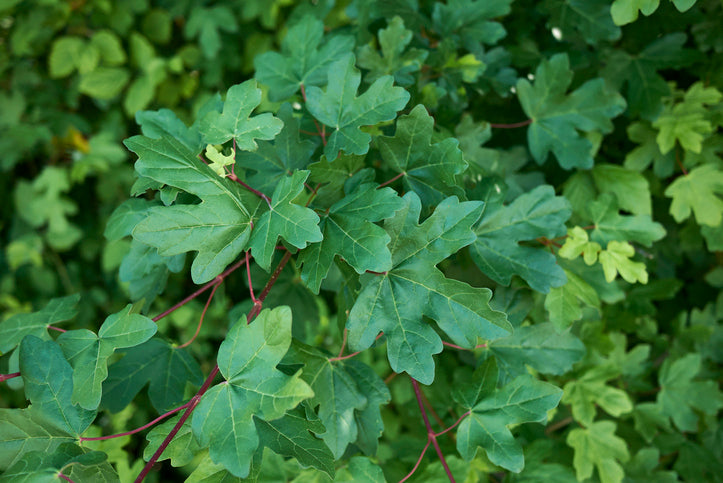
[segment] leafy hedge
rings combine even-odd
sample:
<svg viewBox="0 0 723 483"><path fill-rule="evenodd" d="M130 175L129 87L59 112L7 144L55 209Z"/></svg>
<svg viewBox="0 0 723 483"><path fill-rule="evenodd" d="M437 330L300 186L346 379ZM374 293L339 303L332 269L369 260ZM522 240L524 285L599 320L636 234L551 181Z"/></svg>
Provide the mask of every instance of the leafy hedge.
<svg viewBox="0 0 723 483"><path fill-rule="evenodd" d="M723 134L723 3L717 0L490 0L290 1L0 0L0 191L5 195L0 210L0 481L9 481L448 481L722 481L723 429L720 423L723 298Z"/></svg>

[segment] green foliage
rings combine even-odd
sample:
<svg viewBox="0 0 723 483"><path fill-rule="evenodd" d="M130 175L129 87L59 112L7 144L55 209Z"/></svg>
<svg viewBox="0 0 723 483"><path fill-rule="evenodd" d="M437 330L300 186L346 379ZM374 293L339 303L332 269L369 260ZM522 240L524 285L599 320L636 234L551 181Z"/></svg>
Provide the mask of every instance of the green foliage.
<svg viewBox="0 0 723 483"><path fill-rule="evenodd" d="M723 246L723 62L723 5L717 0L393 0L212 2L0 0L0 148L0 192L6 195L0 211L0 481L286 481L703 482L720 480L723 339L720 252Z"/></svg>

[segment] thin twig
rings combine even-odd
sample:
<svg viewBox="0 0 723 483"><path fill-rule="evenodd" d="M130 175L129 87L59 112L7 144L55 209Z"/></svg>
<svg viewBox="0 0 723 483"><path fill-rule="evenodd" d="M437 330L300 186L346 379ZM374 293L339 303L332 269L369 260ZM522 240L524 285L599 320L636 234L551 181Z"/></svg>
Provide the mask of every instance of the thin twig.
<svg viewBox="0 0 723 483"><path fill-rule="evenodd" d="M502 123L503 124L495 123L489 123L490 127L494 128L509 129L517 128L526 126L532 123L534 121L531 119L527 119L527 120L515 123L506 124Z"/></svg>
<svg viewBox="0 0 723 483"><path fill-rule="evenodd" d="M97 437L80 437L79 440L82 441L93 441L106 440L126 436L131 435L144 430L171 415L189 406L190 402L169 411L158 417L152 421L140 427L130 431L122 433L105 436Z"/></svg>
<svg viewBox="0 0 723 483"><path fill-rule="evenodd" d="M410 377L420 410L427 430L428 438L428 445L430 441L432 442L448 477L450 482L455 483L455 480L447 463L443 453L436 439L436 436L432 428L423 402L421 390L418 383L414 378Z"/></svg>
<svg viewBox="0 0 723 483"><path fill-rule="evenodd" d="M67 332L67 331L68 330L57 327L51 325L47 325L45 329L57 331L62 333Z"/></svg>
<svg viewBox="0 0 723 483"><path fill-rule="evenodd" d="M211 301L215 295L216 291L221 284L223 280L222 278L213 288L207 300L202 312L195 332L191 339L176 348L181 349L186 347L192 343L197 337L201 329L203 322Z"/></svg>
<svg viewBox="0 0 723 483"><path fill-rule="evenodd" d="M381 188L392 183L403 176L404 176L408 173L404 172L402 172L387 181L381 184L377 187L377 189Z"/></svg>

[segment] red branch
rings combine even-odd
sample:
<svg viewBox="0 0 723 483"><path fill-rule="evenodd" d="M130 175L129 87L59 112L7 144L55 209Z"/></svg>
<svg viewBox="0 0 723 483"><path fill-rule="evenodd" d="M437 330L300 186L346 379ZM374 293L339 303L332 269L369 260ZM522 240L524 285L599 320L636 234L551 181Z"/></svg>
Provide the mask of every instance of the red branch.
<svg viewBox="0 0 723 483"><path fill-rule="evenodd" d="M490 123L490 127L494 128L509 129L517 128L526 126L532 123L534 121L531 119L527 119L527 120L515 123L506 124Z"/></svg>
<svg viewBox="0 0 723 483"><path fill-rule="evenodd" d="M75 483L72 479L60 472L58 472L56 476L61 479L62 479L71 483Z"/></svg>
<svg viewBox="0 0 723 483"><path fill-rule="evenodd" d="M20 377L20 372L16 372L14 373L4 374L0 374L0 382L2 382L13 378Z"/></svg>
<svg viewBox="0 0 723 483"><path fill-rule="evenodd" d="M458 345L443 341L443 345L456 349L460 350L471 351L480 348L486 348L488 344L479 344L477 345L472 349L465 348Z"/></svg>
<svg viewBox="0 0 723 483"><path fill-rule="evenodd" d="M426 427L427 428L428 440L423 451L423 455L429 446L430 442L433 444L448 477L450 482L455 483L455 480L447 463L443 453L437 441L437 434L433 431L423 402L421 390L418 383L415 379L410 377L418 404ZM402 481L403 481L410 477L416 470L421 460L421 455L420 459L415 466L411 473L406 476Z"/></svg>
<svg viewBox="0 0 723 483"><path fill-rule="evenodd" d="M232 173L227 176L230 180L237 182L245 188L264 200L271 209L271 201L268 196L261 192L253 188L244 182L239 179L235 174Z"/></svg>
<svg viewBox="0 0 723 483"><path fill-rule="evenodd" d="M183 344L177 347L179 349L185 348L193 342L197 337L201 329L203 322L211 301L215 295L216 291L223 281L223 279L219 279L219 277L215 278L220 280L214 285L201 314L196 330L192 338Z"/></svg>
<svg viewBox="0 0 723 483"><path fill-rule="evenodd" d="M170 411L158 417L145 425L130 431L122 433L105 436L97 437L80 437L79 440L82 441L91 441L106 440L126 436L131 435L144 430L171 415L179 411L188 407L190 403L189 402Z"/></svg>
<svg viewBox="0 0 723 483"><path fill-rule="evenodd" d="M381 188L392 183L403 176L405 176L407 173L403 171L389 180L381 184L377 187L377 189Z"/></svg>
<svg viewBox="0 0 723 483"><path fill-rule="evenodd" d="M50 330L54 330L62 333L67 332L67 330L57 327L51 325L47 325L46 328L46 329Z"/></svg>

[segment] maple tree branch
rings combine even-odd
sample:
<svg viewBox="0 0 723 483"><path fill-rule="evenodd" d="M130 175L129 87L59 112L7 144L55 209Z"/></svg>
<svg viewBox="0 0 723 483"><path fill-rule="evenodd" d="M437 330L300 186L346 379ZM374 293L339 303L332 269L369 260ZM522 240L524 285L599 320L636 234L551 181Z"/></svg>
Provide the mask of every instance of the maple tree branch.
<svg viewBox="0 0 723 483"><path fill-rule="evenodd" d="M400 173L387 181L381 184L377 187L377 189L381 188L392 183L403 176L407 174L407 173L403 171L404 172Z"/></svg>
<svg viewBox="0 0 723 483"><path fill-rule="evenodd" d="M4 374L0 374L0 382L3 382L7 380L21 376L21 374L20 372L16 372L14 373Z"/></svg>
<svg viewBox="0 0 723 483"><path fill-rule="evenodd" d="M246 189L253 193L257 196L261 198L266 202L269 207L271 207L271 201L269 197L263 193L253 188L244 182L239 179L236 175L232 173L227 176L231 180L236 182L243 186Z"/></svg>
<svg viewBox="0 0 723 483"><path fill-rule="evenodd" d="M207 311L209 307L211 301L215 295L216 291L223 281L221 278L218 283L214 285L212 290L207 300L202 312L195 332L191 339L176 348L181 349L186 347L192 343L197 337L201 329Z"/></svg>
<svg viewBox="0 0 723 483"><path fill-rule="evenodd" d="M515 123L511 123L507 124L503 123L489 123L490 127L494 128L507 129L512 129L526 126L532 123L534 121L531 119L527 119L527 120Z"/></svg>
<svg viewBox="0 0 723 483"><path fill-rule="evenodd" d="M151 426L173 414L179 411L188 407L190 402L169 411L163 414L152 421L140 427L133 430L122 433L98 437L80 437L78 441L93 441L106 440L131 435L146 429Z"/></svg>
<svg viewBox="0 0 723 483"><path fill-rule="evenodd" d="M270 290L277 280L283 269L290 259L293 254L288 250L284 255L269 279L263 289L261 293L255 301L253 309L247 314L247 323L250 323L261 311L264 301Z"/></svg>
<svg viewBox="0 0 723 483"><path fill-rule="evenodd" d="M431 442L429 438L428 438L427 442L422 451L415 465L409 473L403 478L398 483L402 483L408 479L415 473L419 466Z"/></svg>
<svg viewBox="0 0 723 483"><path fill-rule="evenodd" d="M157 461L163 452L173 439L198 404L202 396L210 387L219 371L217 363L197 393L191 399L187 404L186 409L176 424L163 441L151 458L144 467L136 479L134 483L140 483L150 471L153 466Z"/></svg>
<svg viewBox="0 0 723 483"><path fill-rule="evenodd" d="M197 297L206 291L219 283L218 279L224 279L234 271L247 262L245 259L241 259L223 272L214 279L203 286L184 299L165 311L151 319L155 322L165 317Z"/></svg>
<svg viewBox="0 0 723 483"><path fill-rule="evenodd" d="M425 452L431 440L431 442L434 446L443 467L448 477L450 482L455 483L455 480L447 463L443 453L436 439L436 435L432 429L423 401L421 390L417 381L410 376L417 401L427 430L428 438L427 446L425 446Z"/></svg>

